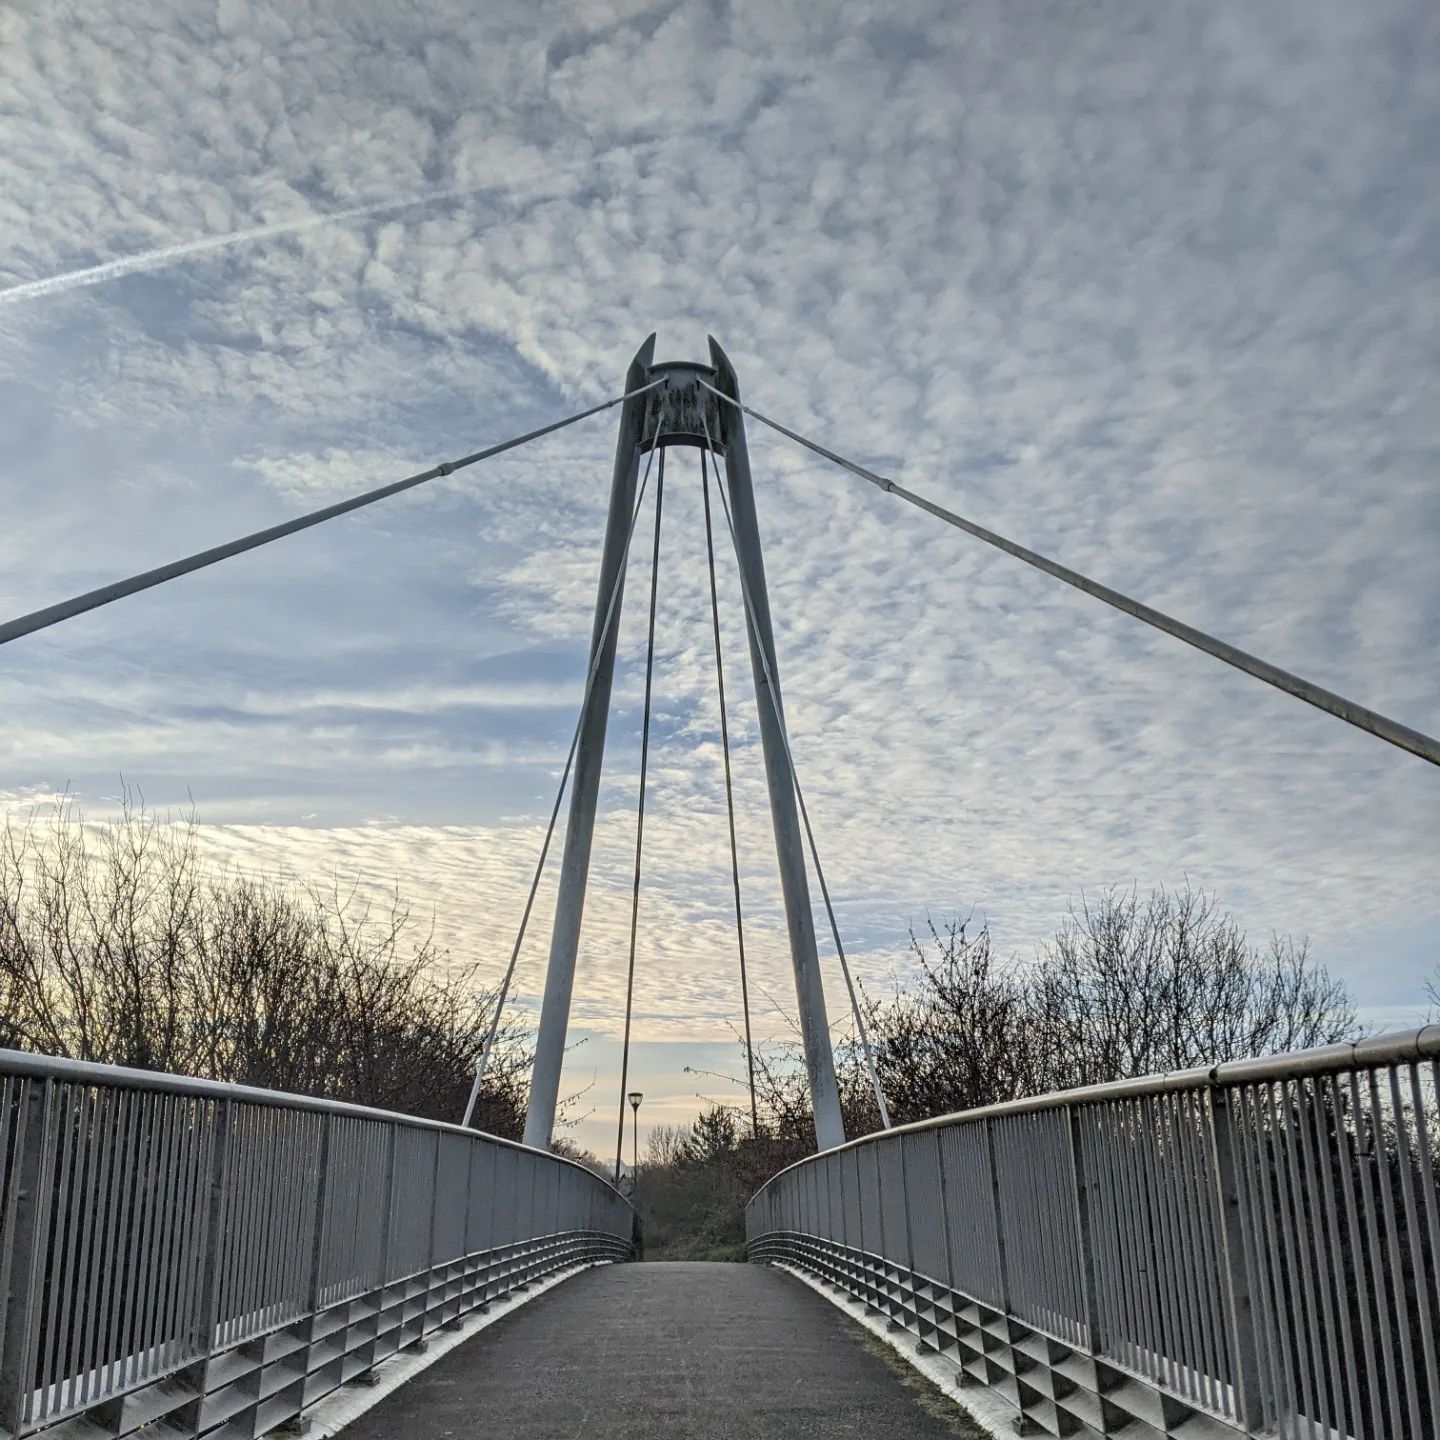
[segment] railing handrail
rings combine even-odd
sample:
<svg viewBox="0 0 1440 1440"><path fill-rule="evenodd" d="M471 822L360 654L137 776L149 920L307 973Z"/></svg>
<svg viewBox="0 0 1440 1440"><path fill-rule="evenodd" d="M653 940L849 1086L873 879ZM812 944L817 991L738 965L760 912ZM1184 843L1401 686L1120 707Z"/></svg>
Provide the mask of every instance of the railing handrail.
<svg viewBox="0 0 1440 1440"><path fill-rule="evenodd" d="M460 1125L376 1107L238 1084L0 1048L0 1073L118 1088L140 1089L219 1100L227 1099L276 1108L301 1110L373 1120L485 1139L492 1143L561 1162L595 1178L633 1209L628 1198L606 1177L565 1155Z"/></svg>
<svg viewBox="0 0 1440 1440"><path fill-rule="evenodd" d="M820 1158L884 1140L897 1134L918 1133L962 1122L968 1123L996 1116L1066 1108L1114 1099L1285 1079L1436 1058L1440 1058L1440 1024L1429 1024L1407 1030L1383 1033L1358 1040L1238 1060L1044 1093L941 1115L862 1135L843 1144L801 1158L769 1178L748 1200L747 1209L785 1175Z"/></svg>

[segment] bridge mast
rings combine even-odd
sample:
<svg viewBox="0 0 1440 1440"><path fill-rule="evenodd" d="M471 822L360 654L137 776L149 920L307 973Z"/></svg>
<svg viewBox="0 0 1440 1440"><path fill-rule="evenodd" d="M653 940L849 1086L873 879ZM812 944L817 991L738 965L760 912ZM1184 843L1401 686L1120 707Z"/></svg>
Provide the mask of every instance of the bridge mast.
<svg viewBox="0 0 1440 1440"><path fill-rule="evenodd" d="M723 442L727 485L743 582L753 611L747 630L776 847L786 914L802 1036L819 1148L824 1150L844 1143L845 1138L818 955L802 832L797 811L795 779L783 731L783 707L762 552L742 413L734 406L711 402L718 413L718 433ZM720 345L711 336L709 343L716 387L734 400L740 399L735 371Z"/></svg>
<svg viewBox="0 0 1440 1440"><path fill-rule="evenodd" d="M631 396L622 407L590 652L593 680L587 696L575 760L570 807L523 1142L541 1150L550 1148L568 1025L579 936L584 905L612 687L629 530L638 479L640 444L650 396ZM652 333L642 345L627 370L625 394L646 385L656 339ZM615 596L613 619L606 625L612 592Z"/></svg>
<svg viewBox="0 0 1440 1440"><path fill-rule="evenodd" d="M794 777L782 728L783 714L765 574L743 423L739 410L719 402L702 387L702 380L738 400L735 370L713 338L710 342L712 366L686 363L653 364L653 334L639 350L626 377L626 393L661 379L664 385L627 401L622 410L591 652L595 676L582 722L524 1142L548 1149L556 1110L591 847L612 683L618 612L607 633L604 616L620 577L642 452L656 446L707 445L707 433L723 456L743 586L754 609L747 630L805 1056L820 1149L845 1142L821 976Z"/></svg>

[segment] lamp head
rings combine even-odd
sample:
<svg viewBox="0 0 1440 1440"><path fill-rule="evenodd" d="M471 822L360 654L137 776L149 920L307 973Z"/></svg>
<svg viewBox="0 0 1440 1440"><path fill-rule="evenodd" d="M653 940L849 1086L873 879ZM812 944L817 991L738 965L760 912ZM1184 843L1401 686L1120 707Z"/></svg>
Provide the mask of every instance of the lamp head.
<svg viewBox="0 0 1440 1440"><path fill-rule="evenodd" d="M627 1098L632 1108L637 1110L642 1102L644 1095L640 1092L629 1092Z"/></svg>

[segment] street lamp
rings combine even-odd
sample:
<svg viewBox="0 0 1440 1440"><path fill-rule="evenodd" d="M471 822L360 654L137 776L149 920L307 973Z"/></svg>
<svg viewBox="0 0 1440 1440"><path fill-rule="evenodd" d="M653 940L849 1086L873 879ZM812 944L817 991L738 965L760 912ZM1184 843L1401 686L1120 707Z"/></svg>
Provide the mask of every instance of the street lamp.
<svg viewBox="0 0 1440 1440"><path fill-rule="evenodd" d="M633 1118L632 1179L632 1194L634 1189L638 1175L638 1111L644 1095L640 1092L629 1092L627 1098L632 1108Z"/></svg>

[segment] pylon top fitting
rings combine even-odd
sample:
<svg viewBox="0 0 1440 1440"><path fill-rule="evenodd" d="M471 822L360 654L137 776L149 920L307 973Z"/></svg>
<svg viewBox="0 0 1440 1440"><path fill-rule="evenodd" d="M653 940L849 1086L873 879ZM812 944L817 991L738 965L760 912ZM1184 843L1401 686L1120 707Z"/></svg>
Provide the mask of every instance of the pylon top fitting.
<svg viewBox="0 0 1440 1440"><path fill-rule="evenodd" d="M717 398L700 384L701 379L711 385L717 384L717 373L713 367L694 362L666 362L650 366L646 379L665 382L648 394L640 444L641 451L646 451L655 446L685 445L705 447L707 426L711 445L717 454L724 454L723 427Z"/></svg>

